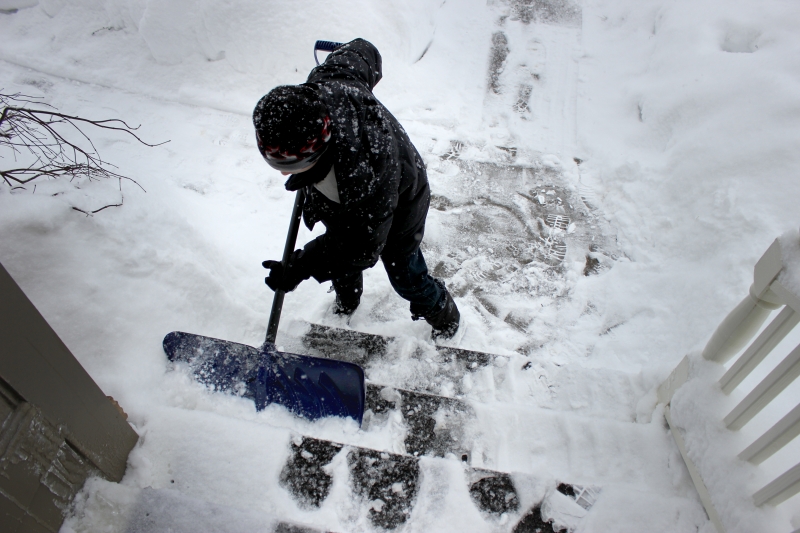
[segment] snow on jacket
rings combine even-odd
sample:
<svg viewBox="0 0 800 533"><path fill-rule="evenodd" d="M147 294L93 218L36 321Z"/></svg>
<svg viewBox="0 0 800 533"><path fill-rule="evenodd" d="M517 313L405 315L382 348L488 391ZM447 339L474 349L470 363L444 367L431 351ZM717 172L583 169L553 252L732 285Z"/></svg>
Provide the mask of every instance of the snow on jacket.
<svg viewBox="0 0 800 533"><path fill-rule="evenodd" d="M322 64L311 71L307 83L316 89L329 111L332 127L331 146L311 170L292 176L287 182L287 190L297 190L299 182L305 185L304 221L310 230L320 220L326 227L327 232L305 245L302 261L304 269L320 282L336 278L374 266L381 255L384 259L407 256L416 250L422 239L430 198L429 185L422 159L398 121L373 95L372 90L381 78L381 57L377 49L366 40L357 39L332 52ZM333 166L340 203L332 201L310 184L323 180L329 173Z"/></svg>

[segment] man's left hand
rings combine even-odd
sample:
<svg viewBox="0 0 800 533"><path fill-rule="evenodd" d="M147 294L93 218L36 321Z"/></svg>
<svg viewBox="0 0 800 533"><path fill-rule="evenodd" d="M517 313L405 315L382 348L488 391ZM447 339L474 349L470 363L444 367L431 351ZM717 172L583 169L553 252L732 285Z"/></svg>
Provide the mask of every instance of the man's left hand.
<svg viewBox="0 0 800 533"><path fill-rule="evenodd" d="M302 281L309 278L310 274L306 273L301 260L303 254L303 250L296 250L290 257L288 264L285 266L279 261L269 260L262 262L262 266L270 270L269 274L265 279L265 283L274 291L280 290L286 292L290 292L296 288Z"/></svg>

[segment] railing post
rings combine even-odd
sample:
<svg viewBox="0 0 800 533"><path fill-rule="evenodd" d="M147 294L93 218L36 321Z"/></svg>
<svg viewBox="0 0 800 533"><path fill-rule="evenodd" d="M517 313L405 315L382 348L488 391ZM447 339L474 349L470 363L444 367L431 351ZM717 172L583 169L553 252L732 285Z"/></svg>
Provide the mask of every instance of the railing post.
<svg viewBox="0 0 800 533"><path fill-rule="evenodd" d="M779 297L770 290L770 286L781 271L783 266L780 242L776 239L755 266L754 273L754 281L750 288L749 293L723 321L715 331L705 347L702 354L705 359L717 362L724 363L739 351L754 337L769 315L771 311L781 307L784 303Z"/></svg>

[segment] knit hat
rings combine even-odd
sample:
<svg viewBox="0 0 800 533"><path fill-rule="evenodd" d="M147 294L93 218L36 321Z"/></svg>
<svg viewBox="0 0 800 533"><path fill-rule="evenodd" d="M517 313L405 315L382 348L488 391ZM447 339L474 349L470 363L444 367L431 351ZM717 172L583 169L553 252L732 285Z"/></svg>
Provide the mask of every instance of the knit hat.
<svg viewBox="0 0 800 533"><path fill-rule="evenodd" d="M330 120L326 106L320 99L314 87L304 84L277 87L260 99L253 112L253 118L259 150L266 161L274 168L284 171L292 171L304 169L318 160L326 149L331 136Z"/></svg>

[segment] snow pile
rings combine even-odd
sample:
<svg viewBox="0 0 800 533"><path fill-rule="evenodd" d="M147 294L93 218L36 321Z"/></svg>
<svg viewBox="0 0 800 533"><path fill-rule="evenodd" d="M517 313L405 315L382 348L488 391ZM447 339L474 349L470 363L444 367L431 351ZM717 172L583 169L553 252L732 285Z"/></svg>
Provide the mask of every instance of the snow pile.
<svg viewBox="0 0 800 533"><path fill-rule="evenodd" d="M255 345L262 341L271 303L260 261L280 256L292 201L279 174L267 168L256 150L249 116L257 99L274 85L303 82L312 65L311 46L316 39L345 41L360 35L376 44L384 56L384 77L375 92L404 125L429 164L434 194L458 199L463 189L445 156L460 145L462 157L500 166L515 152L518 164L560 177L564 191L583 199L601 233L613 241L616 258L591 251L607 265L598 275L584 276L583 252L569 257L553 281L531 275L531 292L459 298L466 325L460 347L513 355L514 371L502 369L463 385L480 401L495 465L604 487L603 496L581 525L583 531L711 531L651 393L686 353L700 348L726 313L747 293L753 265L776 236L798 226L800 139L797 130L800 55L799 6L786 2L622 0L586 0L580 20L571 15L545 25L526 19L524 1L314 2L264 2L117 0L0 0L0 88L35 95L64 111L93 118L121 117L137 125L144 140L172 142L149 150L112 135L91 133L103 157L137 180L147 192L123 181L124 205L88 218L70 208L95 208L120 200L118 183L47 184L15 190L0 185L0 259L104 391L119 400L142 437L121 486L99 482L88 485L82 509L67 526L75 531L120 531L135 505L155 505L151 491L179 491L181 498L215 502L222 517L239 513L244 528L258 528L248 520L292 509L298 521L348 531L354 522L331 502L316 514L298 510L275 481L292 433L393 450L401 433L390 425L363 433L345 421L301 422L277 407L256 414L250 402L209 393L167 365L159 342L170 330L183 330ZM366 272L364 302L349 324L351 328L398 336L405 355L426 342L428 326L412 322L379 267ZM730 531L800 528L796 497L775 510L748 510L737 487L719 491L720 507L741 520ZM309 281L287 297L284 324L302 320L333 324L327 287ZM720 393L689 384L676 399L699 438L712 443L722 429L696 415L692 402L728 407ZM457 212L432 210L427 239L444 253ZM408 530L462 531L465 523L441 524L434 505L417 513ZM471 256L477 273L491 271L490 251L457 251ZM390 362L374 371L383 378L418 372L408 365L394 372ZM705 467L723 479L728 465L710 456ZM740 483L749 489L764 480L746 468ZM709 379L721 371L700 361L695 366ZM496 94L489 86L492 74L499 80ZM493 188L487 173L481 191ZM719 456L738 453L731 444ZM468 502L444 502L455 510ZM163 527L179 527L160 515ZM301 242L316 234L301 230Z"/></svg>

